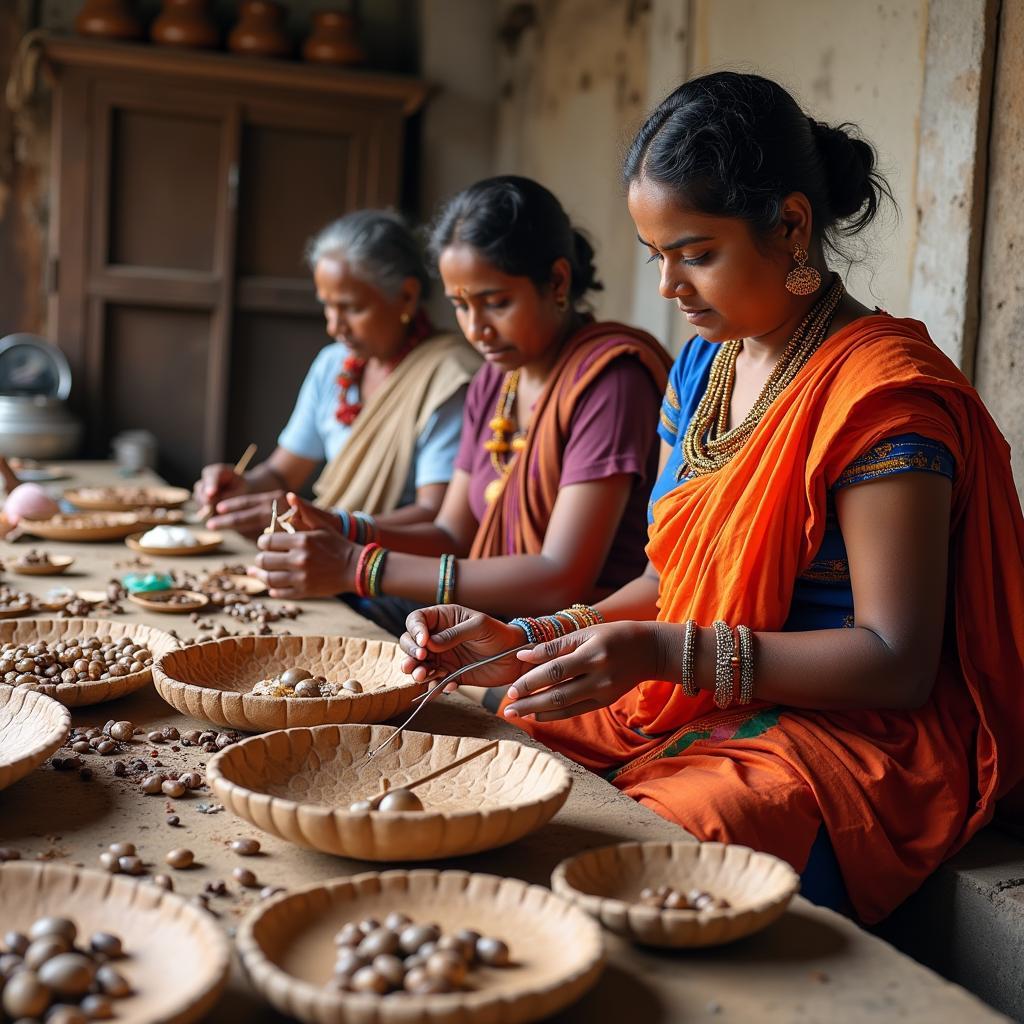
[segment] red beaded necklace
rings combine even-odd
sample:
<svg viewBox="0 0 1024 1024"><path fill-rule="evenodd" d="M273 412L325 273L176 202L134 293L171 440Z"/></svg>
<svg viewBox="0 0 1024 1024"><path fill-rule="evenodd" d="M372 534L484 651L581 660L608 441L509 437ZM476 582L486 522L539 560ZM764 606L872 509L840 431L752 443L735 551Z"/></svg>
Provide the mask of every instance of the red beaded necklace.
<svg viewBox="0 0 1024 1024"><path fill-rule="evenodd" d="M337 420L347 426L351 426L364 407L362 401L349 402L347 396L352 387L360 385L365 370L367 359L348 354L344 360L337 381L340 390L338 408L335 415ZM419 308L412 319L405 344L391 363L388 372L392 372L407 355L421 342L435 333L433 326L424 310Z"/></svg>

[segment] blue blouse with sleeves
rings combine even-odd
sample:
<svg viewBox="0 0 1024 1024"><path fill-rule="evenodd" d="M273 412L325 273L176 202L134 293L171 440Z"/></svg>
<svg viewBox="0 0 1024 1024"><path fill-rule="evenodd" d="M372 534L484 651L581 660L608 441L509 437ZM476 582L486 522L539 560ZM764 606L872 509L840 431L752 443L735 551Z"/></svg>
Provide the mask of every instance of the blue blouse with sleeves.
<svg viewBox="0 0 1024 1024"><path fill-rule="evenodd" d="M290 419L278 438L278 444L296 455L319 462L329 462L346 443L352 428L338 421L335 414L339 404L340 392L338 377L349 351L341 342L334 342L321 350L315 358L302 385ZM409 476L403 487L399 507L413 503L417 488L438 483L448 483L453 475L454 462L459 446L466 387L462 387L434 411L417 440ZM352 386L347 397L352 402L359 401L358 386Z"/></svg>
<svg viewBox="0 0 1024 1024"><path fill-rule="evenodd" d="M783 629L789 631L836 628L854 625L853 597L846 548L835 511L834 496L839 489L897 473L912 471L937 472L952 479L955 469L953 457L943 444L914 433L908 433L887 438L865 451L845 469L828 493L826 527L820 548L811 563L796 580L789 615ZM648 508L649 522L653 522L653 504L678 486L685 486L687 478L676 480L682 463L682 438L707 386L712 362L720 348L698 336L684 346L671 371L660 414L659 435L673 450L655 485Z"/></svg>

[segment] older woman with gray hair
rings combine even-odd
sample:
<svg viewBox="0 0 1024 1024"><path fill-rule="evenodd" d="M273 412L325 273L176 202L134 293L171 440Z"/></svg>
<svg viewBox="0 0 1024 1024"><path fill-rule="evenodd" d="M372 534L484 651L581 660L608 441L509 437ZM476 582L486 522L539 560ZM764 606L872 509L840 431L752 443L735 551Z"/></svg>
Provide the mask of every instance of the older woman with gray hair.
<svg viewBox="0 0 1024 1024"><path fill-rule="evenodd" d="M432 521L444 496L458 449L466 387L480 360L460 336L436 332L422 307L430 281L419 243L400 217L388 211L364 210L349 214L325 226L309 243L306 254L333 343L321 350L309 369L292 414L269 458L242 475L227 464L207 465L195 487L196 500L215 511L208 525L257 536L267 524L272 501L303 487L319 464L327 463L313 487L320 507L336 509L354 538L366 538L376 530L377 520L390 525Z"/></svg>

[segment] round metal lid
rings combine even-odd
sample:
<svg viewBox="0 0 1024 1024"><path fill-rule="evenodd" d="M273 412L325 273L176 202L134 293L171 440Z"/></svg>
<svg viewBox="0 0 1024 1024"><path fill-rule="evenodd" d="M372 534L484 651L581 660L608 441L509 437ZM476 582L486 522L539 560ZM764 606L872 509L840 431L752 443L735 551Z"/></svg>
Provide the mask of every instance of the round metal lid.
<svg viewBox="0 0 1024 1024"><path fill-rule="evenodd" d="M37 395L57 398L62 400L68 397L72 383L70 366L62 351L42 337L26 333L14 333L0 339L0 395Z"/></svg>

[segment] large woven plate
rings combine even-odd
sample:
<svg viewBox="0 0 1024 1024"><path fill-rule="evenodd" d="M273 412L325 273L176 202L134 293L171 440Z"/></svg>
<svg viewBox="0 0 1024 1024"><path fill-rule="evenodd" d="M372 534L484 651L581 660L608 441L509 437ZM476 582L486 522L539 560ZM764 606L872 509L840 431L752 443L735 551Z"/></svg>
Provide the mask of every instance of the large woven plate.
<svg viewBox="0 0 1024 1024"><path fill-rule="evenodd" d="M97 511L130 511L140 508L179 508L189 500L191 493L185 488L163 486L141 487L127 485L123 486L96 488L77 488L64 490L64 497L72 504L81 509Z"/></svg>
<svg viewBox="0 0 1024 1024"><path fill-rule="evenodd" d="M42 864L16 861L0 864L0 902L5 930L26 931L39 916L70 917L86 937L98 931L112 932L121 938L127 955L116 962L117 970L126 977L134 991L132 996L114 1001L117 1024L183 1024L203 1018L214 1006L226 982L230 963L230 943L209 913L189 904L185 899L148 882L55 864Z"/></svg>
<svg viewBox="0 0 1024 1024"><path fill-rule="evenodd" d="M102 541L122 539L138 529L138 522L134 514L123 512L89 512L70 515L58 515L46 520L19 520L19 528L24 534L50 540L81 542L88 541Z"/></svg>
<svg viewBox="0 0 1024 1024"><path fill-rule="evenodd" d="M179 646L177 641L167 633L149 626L96 619L38 619L0 623L0 646L6 643L30 644L39 641L56 642L65 638L108 635L115 640L128 635L134 642L145 645L154 656L154 662ZM152 678L151 668L142 671L95 682L57 685L55 699L70 707L94 704L114 699L145 686Z"/></svg>
<svg viewBox="0 0 1024 1024"><path fill-rule="evenodd" d="M546 1018L576 1001L598 980L605 958L600 928L584 914L545 889L514 879L456 871L412 870L362 874L280 895L257 906L241 924L236 939L243 964L255 986L277 1009L300 1020L320 1024L386 1024L415 1021L426 1024L514 1024ZM401 911L419 922L435 922L447 933L466 927L507 941L514 964L503 968L474 968L470 976L474 990L433 996L344 994L324 989L335 959L333 936L344 923L371 917L382 920L390 911Z"/></svg>
<svg viewBox="0 0 1024 1024"><path fill-rule="evenodd" d="M0 684L0 789L7 787L26 775L50 756L64 743L70 732L71 718L67 708L45 695L22 688L16 688Z"/></svg>
<svg viewBox="0 0 1024 1024"><path fill-rule="evenodd" d="M221 802L257 827L293 842L338 855L376 861L411 861L465 855L507 844L545 825L566 801L571 784L569 773L554 755L512 740L500 740L497 748L416 789L425 811L393 813L348 811L351 802L378 794L384 777L396 789L490 742L482 739L433 735L406 731L394 744L367 761L364 754L395 731L387 726L346 725L283 730L252 737L219 753L208 765L207 778Z"/></svg>
<svg viewBox="0 0 1024 1024"><path fill-rule="evenodd" d="M736 844L681 842L624 843L586 851L558 864L552 876L552 889L593 915L612 931L644 944L663 947L708 946L734 941L766 927L782 915L799 888L799 877L787 862ZM729 901L731 907L718 910L662 910L639 904L640 890L666 885L684 893L695 887Z"/></svg>
<svg viewBox="0 0 1024 1024"><path fill-rule="evenodd" d="M400 671L399 666L404 656L396 643L355 638L312 636L231 637L190 646L168 655L154 667L154 680L159 694L180 712L229 728L258 731L304 725L355 722L380 722L410 709L413 699L428 688ZM362 684L364 693L334 698L273 698L249 695L254 683L275 677L289 667L300 667L335 682L353 678Z"/></svg>

